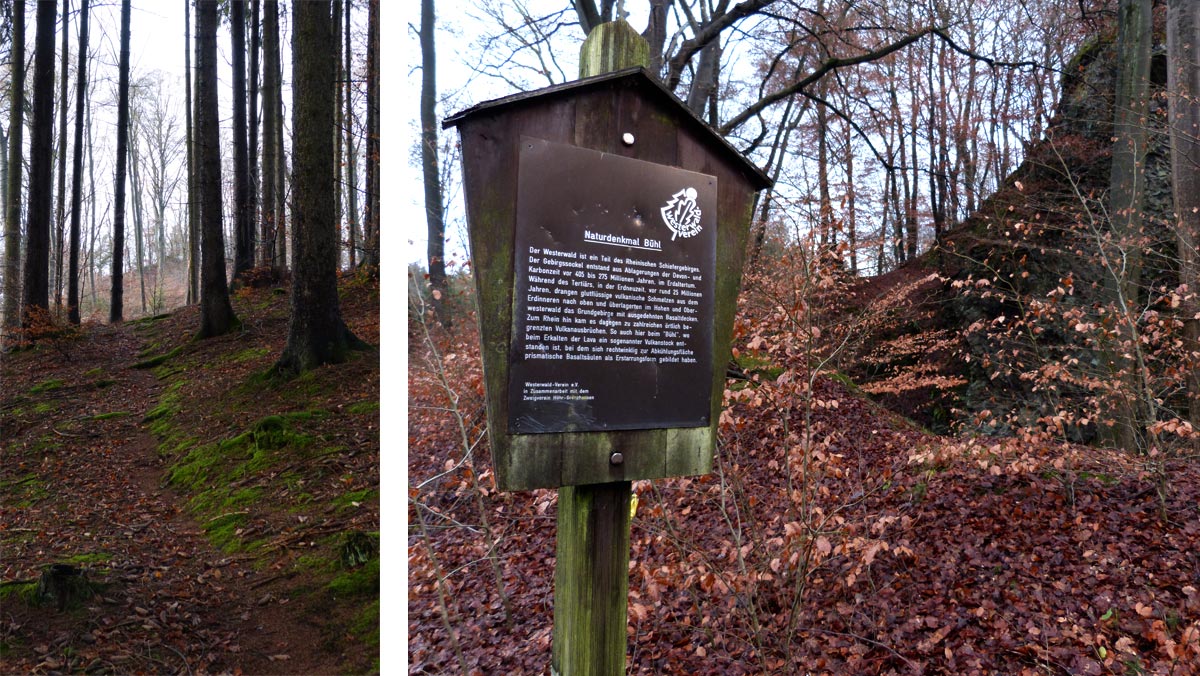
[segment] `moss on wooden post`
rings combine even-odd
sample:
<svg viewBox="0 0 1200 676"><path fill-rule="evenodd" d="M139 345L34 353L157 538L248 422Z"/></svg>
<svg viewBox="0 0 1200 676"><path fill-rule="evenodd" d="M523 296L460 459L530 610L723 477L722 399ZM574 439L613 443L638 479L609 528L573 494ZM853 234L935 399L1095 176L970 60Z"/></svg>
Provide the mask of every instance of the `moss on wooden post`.
<svg viewBox="0 0 1200 676"><path fill-rule="evenodd" d="M552 673L565 676L618 675L625 672L626 639L631 516L630 511L631 481L563 487L559 489ZM645 40L623 19L594 27L581 49L579 73L582 78L649 63L649 47Z"/></svg>
<svg viewBox="0 0 1200 676"><path fill-rule="evenodd" d="M645 67L649 65L649 45L632 26L622 19L596 26L589 34L581 48L579 72L580 78L584 78L638 66Z"/></svg>

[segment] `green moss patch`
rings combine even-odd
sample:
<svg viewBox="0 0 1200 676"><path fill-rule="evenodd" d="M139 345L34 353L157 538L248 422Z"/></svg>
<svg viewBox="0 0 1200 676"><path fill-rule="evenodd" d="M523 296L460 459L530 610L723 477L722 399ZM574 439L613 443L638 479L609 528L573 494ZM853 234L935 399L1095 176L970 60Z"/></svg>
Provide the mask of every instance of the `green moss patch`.
<svg viewBox="0 0 1200 676"><path fill-rule="evenodd" d="M364 401L350 405L347 409L348 412L352 414L365 414L376 413L379 411L380 405L378 401Z"/></svg>
<svg viewBox="0 0 1200 676"><path fill-rule="evenodd" d="M148 369L157 367L162 365L166 362L182 353L184 347L181 345L170 351L156 356L145 359L134 364L131 368L138 369Z"/></svg>
<svg viewBox="0 0 1200 676"><path fill-rule="evenodd" d="M119 418L128 416L130 413L126 411L115 411L113 412L99 414L92 416L92 420L99 421Z"/></svg>
<svg viewBox="0 0 1200 676"><path fill-rule="evenodd" d="M98 564L108 563L112 558L112 554L107 552L94 552L92 553L80 554L69 557L63 562L77 565Z"/></svg>
<svg viewBox="0 0 1200 676"><path fill-rule="evenodd" d="M33 386L29 391L32 394L37 394L49 392L60 389L66 386L65 382L60 379L50 379Z"/></svg>
<svg viewBox="0 0 1200 676"><path fill-rule="evenodd" d="M38 583L35 581L9 581L7 582L0 582L0 601L6 601L19 600L28 605L39 605Z"/></svg>
<svg viewBox="0 0 1200 676"><path fill-rule="evenodd" d="M142 423L148 425L151 433L165 440L171 438L172 426L172 419L180 410L179 397L177 388L170 388L160 399L160 403L143 417Z"/></svg>
<svg viewBox="0 0 1200 676"><path fill-rule="evenodd" d="M328 591L336 597L349 597L378 596L379 592L379 558L374 558L357 568L343 572L330 581L327 586Z"/></svg>
<svg viewBox="0 0 1200 676"><path fill-rule="evenodd" d="M378 499L378 491L371 489L363 489L365 490L354 491L346 493L336 498L333 503L339 511L355 507L364 502L367 502L373 499Z"/></svg>
<svg viewBox="0 0 1200 676"><path fill-rule="evenodd" d="M259 360L265 357L269 354L270 350L265 347L255 347L246 349L231 356L229 360L235 363L241 363Z"/></svg>
<svg viewBox="0 0 1200 676"><path fill-rule="evenodd" d="M0 493L6 496L2 502L20 508L27 508L38 502L50 496L40 476L34 473L29 473L21 477L5 481L0 481Z"/></svg>
<svg viewBox="0 0 1200 676"><path fill-rule="evenodd" d="M210 540L216 546L227 552L237 551L240 541L239 530L246 520L248 515L244 512L237 512L220 515L206 522L203 527Z"/></svg>

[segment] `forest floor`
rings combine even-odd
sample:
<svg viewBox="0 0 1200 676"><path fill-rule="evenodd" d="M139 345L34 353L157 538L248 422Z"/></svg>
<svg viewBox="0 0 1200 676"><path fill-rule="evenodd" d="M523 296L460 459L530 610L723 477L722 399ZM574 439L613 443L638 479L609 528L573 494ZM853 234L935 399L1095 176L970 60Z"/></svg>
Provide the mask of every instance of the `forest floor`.
<svg viewBox="0 0 1200 676"><path fill-rule="evenodd" d="M234 294L233 305L243 327L226 336L196 342L197 307L116 325L86 325L79 332L44 336L32 347L4 354L0 366L0 427L4 431L0 467L0 673L333 674L379 671L379 351L358 352L345 364L324 367L283 383L264 376L285 345L288 320L288 291L284 288L246 289ZM351 278L342 283L342 312L352 331L372 345L379 345L379 286ZM55 578L45 572L56 563L65 575Z"/></svg>
<svg viewBox="0 0 1200 676"><path fill-rule="evenodd" d="M1185 452L1139 456L1030 436L1006 439L939 437L879 407L840 376L819 375L808 389L804 354L774 363L744 359L756 351L743 336L737 345L751 380L728 385L714 472L709 476L634 482L627 672L639 674L1200 674L1200 459ZM552 490L496 493L488 458L476 328L464 318L448 332L418 321L409 325L409 673L548 674L550 665L557 493Z"/></svg>

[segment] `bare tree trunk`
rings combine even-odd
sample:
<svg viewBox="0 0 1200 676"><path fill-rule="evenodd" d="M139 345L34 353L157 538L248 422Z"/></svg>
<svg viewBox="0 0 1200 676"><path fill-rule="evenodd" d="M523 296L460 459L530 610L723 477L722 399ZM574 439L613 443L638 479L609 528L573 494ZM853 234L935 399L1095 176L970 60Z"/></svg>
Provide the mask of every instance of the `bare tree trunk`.
<svg viewBox="0 0 1200 676"><path fill-rule="evenodd" d="M129 46L130 0L122 0L120 64L119 69L119 95L117 133L117 150L113 218L114 225L113 240L111 304L110 309L110 321L115 323L123 320L123 285L126 170L129 118Z"/></svg>
<svg viewBox="0 0 1200 676"><path fill-rule="evenodd" d="M276 190L275 213L275 268L282 273L287 269L286 225L287 183L287 159L284 140L285 136L283 106L282 65L278 50L279 43L278 22L276 22L276 63L279 68L276 80L277 94L275 101L276 133L275 137L276 149L275 179L277 184Z"/></svg>
<svg viewBox="0 0 1200 676"><path fill-rule="evenodd" d="M829 164L828 153L828 114L825 104L817 102L816 106L818 159L818 214L819 242L822 257L836 245L836 237L832 231L832 207L829 187L828 168Z"/></svg>
<svg viewBox="0 0 1200 676"><path fill-rule="evenodd" d="M1112 345L1106 351L1113 377L1124 382L1114 401L1115 425L1106 431L1106 440L1120 448L1134 450L1143 448L1141 429L1146 420L1141 405L1141 375L1129 353L1137 349L1135 331L1141 276L1141 231L1143 222L1144 162L1149 138L1145 121L1148 113L1151 40L1151 0L1120 0L1117 54L1118 74L1115 98L1114 142L1110 179L1109 212L1116 249L1109 252L1104 291L1112 307L1118 311L1117 341L1133 346Z"/></svg>
<svg viewBox="0 0 1200 676"><path fill-rule="evenodd" d="M897 266L910 258L908 249L905 245L905 236L909 219L909 207L912 198L908 175L906 142L896 81L897 71L893 60L888 67L889 83L888 87L890 96L892 127L899 152L899 167L890 169L893 177L892 181L893 203L896 210L894 222L895 234L894 250ZM900 192L902 186L902 201ZM899 181L895 180L898 174Z"/></svg>
<svg viewBox="0 0 1200 676"><path fill-rule="evenodd" d="M219 119L216 34L218 23L216 0L200 0L196 4L197 74L197 128L196 132L202 241L201 248L201 288L200 301L201 325L197 336L202 339L224 334L240 325L230 305L226 278L222 215Z"/></svg>
<svg viewBox="0 0 1200 676"><path fill-rule="evenodd" d="M140 288L141 311L144 316L147 310L146 288L144 270L144 238L143 198L144 188L139 170L140 160L138 150L139 143L138 136L136 132L129 146L133 195L133 201L135 240L135 251L137 259L137 266ZM140 115L133 121L135 133L140 125Z"/></svg>
<svg viewBox="0 0 1200 676"><path fill-rule="evenodd" d="M263 4L263 115L262 190L262 240L263 246L262 265L276 266L276 246L277 158L279 147L277 140L278 132L277 103L280 94L279 75L278 8L276 0L266 0Z"/></svg>
<svg viewBox="0 0 1200 676"><path fill-rule="evenodd" d="M7 188L8 198L5 205L4 286L3 324L4 334L20 325L21 275L20 257L21 235L22 146L23 142L25 63L25 0L14 0L12 30L10 98L10 106Z"/></svg>
<svg viewBox="0 0 1200 676"><path fill-rule="evenodd" d="M53 191L52 159L54 108L54 74L56 7L55 2L40 2L36 5L37 13L32 111L31 151L24 273L22 325L28 326L34 313L49 311L49 282L48 277L51 211Z"/></svg>
<svg viewBox="0 0 1200 676"><path fill-rule="evenodd" d="M1178 251L1181 283L1186 284L1191 297L1183 304L1184 340L1193 352L1200 350L1200 299L1200 258L1197 254L1197 244L1200 239L1200 8L1194 0L1169 0L1167 19L1168 81L1171 157ZM1200 432L1200 363L1200 355L1194 354L1185 379L1189 396L1188 418L1194 430Z"/></svg>
<svg viewBox="0 0 1200 676"><path fill-rule="evenodd" d="M343 4L342 0L333 0L333 10L334 44L333 57L335 61L335 118L333 130L334 138L334 155L333 159L334 171L333 200L335 212L334 216L338 246L337 267L341 270L341 245L344 240L342 232L343 214L343 194L344 190L342 168L343 144L343 83L349 76L347 72L343 72L341 55Z"/></svg>
<svg viewBox="0 0 1200 676"><path fill-rule="evenodd" d="M703 119L706 107L712 94L716 92L718 84L721 49L719 39L715 39L701 51L694 78L688 93L687 106L698 116Z"/></svg>
<svg viewBox="0 0 1200 676"><path fill-rule="evenodd" d="M646 69L656 78L661 78L663 63L663 53L666 42L667 32L668 9L672 0L649 0L650 7L647 28L642 34L649 47L650 62Z"/></svg>
<svg viewBox="0 0 1200 676"><path fill-rule="evenodd" d="M755 225L755 233L749 261L750 267L754 268L760 256L765 242L767 226L773 194L774 183L778 180L787 152L791 135L796 129L807 110L807 103L801 106L801 110L793 117L792 112L795 102L795 97L789 97L782 117L783 123L778 127L771 147L766 166L771 175L772 185L763 192L756 195L758 216Z"/></svg>
<svg viewBox="0 0 1200 676"><path fill-rule="evenodd" d="M427 247L429 280L433 293L433 306L440 322L447 327L451 323L442 300L446 291L446 278L444 254L445 231L442 187L439 168L436 106L436 69L434 0L422 0L420 41L422 52L422 69L423 75L420 106L422 133L421 149L427 229Z"/></svg>
<svg viewBox="0 0 1200 676"><path fill-rule="evenodd" d="M333 182L333 139L337 42L332 41L331 5L328 1L294 0L292 7L294 22L292 37L293 73L297 90L305 92L304 96L295 97L292 111L294 138L294 174L292 242L294 270L288 340L276 366L283 373L296 374L323 364L343 362L351 350L363 345L346 327L341 315L338 296L336 259L339 246L335 238L334 210L328 194Z"/></svg>
<svg viewBox="0 0 1200 676"><path fill-rule="evenodd" d="M380 252L379 248L380 236L380 190L379 173L380 159L379 80L379 0L368 0L367 97L367 124L366 169L367 196L364 223L366 246L364 264L377 270L380 263Z"/></svg>
<svg viewBox="0 0 1200 676"><path fill-rule="evenodd" d="M254 267L254 229L249 208L249 177L246 104L246 79L245 0L233 0L230 4L231 42L233 80L232 84L233 126L234 217L235 249L233 276L235 278Z"/></svg>
<svg viewBox="0 0 1200 676"><path fill-rule="evenodd" d="M356 170L357 166L357 151L354 141L355 116L353 107L351 29L351 2L347 1L345 8L344 43L344 68L347 75L345 86L345 145L347 172L347 210L349 218L349 265L352 270L357 266L358 234L359 230L357 197L358 191Z"/></svg>
<svg viewBox="0 0 1200 676"><path fill-rule="evenodd" d="M67 116L68 110L69 26L70 5L69 0L63 0L62 23L63 34L60 67L60 93L59 98L60 106L58 142L57 203L54 250L55 284L54 305L56 314L61 314L62 306L62 297L66 215L65 211L67 144Z"/></svg>
<svg viewBox="0 0 1200 676"><path fill-rule="evenodd" d="M93 92L89 92L87 104L87 123L86 127L88 160L90 207L90 235L89 239L88 268L91 291L92 310L94 311L98 303L95 274L96 270L95 247L97 228L96 217L97 201L97 194L95 186L94 163L94 142L92 136L92 123L93 119L91 101Z"/></svg>
<svg viewBox="0 0 1200 676"><path fill-rule="evenodd" d="M191 56L194 45L191 39L190 22L191 11L190 0L184 0L185 8L185 90L187 165L187 205L188 245L187 297L186 301L189 305L199 302L199 221L198 216L194 132L194 101L192 91L193 74L191 64Z"/></svg>
<svg viewBox="0 0 1200 676"><path fill-rule="evenodd" d="M851 275L858 275L858 269L856 206L856 193L854 179L853 129L847 122L845 126L845 150L844 154L846 165L846 221Z"/></svg>
<svg viewBox="0 0 1200 676"><path fill-rule="evenodd" d="M83 125L85 98L87 87L86 69L87 65L89 0L81 0L79 47L77 62L76 106L75 112L71 219L68 282L68 315L70 323L79 324L81 320L79 305L80 301L79 259L80 249L80 226L82 202L82 159Z"/></svg>
<svg viewBox="0 0 1200 676"><path fill-rule="evenodd" d="M260 0L251 0L251 36L249 78L249 128L247 137L248 143L248 170L250 182L248 211L250 215L250 235L254 243L259 244L257 224L260 220L259 210L260 206L261 172L258 152L260 119L258 114L261 37L260 16Z"/></svg>

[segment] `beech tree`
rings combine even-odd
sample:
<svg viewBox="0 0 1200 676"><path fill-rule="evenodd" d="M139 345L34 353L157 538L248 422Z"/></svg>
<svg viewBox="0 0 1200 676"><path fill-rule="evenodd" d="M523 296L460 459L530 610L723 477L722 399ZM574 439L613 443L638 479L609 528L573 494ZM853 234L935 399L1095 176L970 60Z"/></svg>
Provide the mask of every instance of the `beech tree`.
<svg viewBox="0 0 1200 676"><path fill-rule="evenodd" d="M55 222L55 233L53 245L54 283L54 305L56 313L61 312L62 298L65 228L66 215L65 210L66 180L68 91L69 33L70 0L63 0L62 22L63 26L62 46L60 68L61 74L60 79L58 148L57 173L57 206Z"/></svg>
<svg viewBox="0 0 1200 676"><path fill-rule="evenodd" d="M379 70L379 0L368 0L367 88L366 176L366 196L363 222L365 251L363 264L377 269L380 262L380 177L379 173L380 159Z"/></svg>
<svg viewBox="0 0 1200 676"><path fill-rule="evenodd" d="M337 268L338 246L333 204L329 198L334 179L333 164L334 87L337 46L332 40L334 19L329 1L295 0L292 5L294 23L292 38L293 76L297 90L306 94L295 98L292 113L294 135L294 186L292 201L293 222L292 227L293 273L290 318L287 343L276 365L278 371L285 374L296 374L323 364L343 362L350 351L363 345L346 326L341 316L337 286Z"/></svg>
<svg viewBox="0 0 1200 676"><path fill-rule="evenodd" d="M6 198L4 219L5 241L3 258L4 280L3 328L6 333L20 325L21 275L20 271L22 160L25 65L25 0L14 0L12 7L12 38L10 96L10 116L8 132L8 144Z"/></svg>
<svg viewBox="0 0 1200 676"><path fill-rule="evenodd" d="M1126 380L1126 385L1115 394L1113 426L1104 430L1108 442L1128 450L1144 448L1143 426L1150 417L1145 410L1140 376L1141 368L1132 355L1140 349L1135 335L1141 282L1144 181L1145 158L1148 146L1149 81L1152 34L1152 0L1121 0L1118 13L1117 63L1118 71L1114 108L1113 150L1108 211L1115 245L1103 251L1106 293L1110 305L1116 312L1114 335L1105 356L1114 377Z"/></svg>
<svg viewBox="0 0 1200 676"><path fill-rule="evenodd" d="M110 321L115 323L123 320L123 287L125 210L128 136L129 128L129 44L130 0L122 0L120 54L118 94L117 149L114 196L113 221Z"/></svg>
<svg viewBox="0 0 1200 676"><path fill-rule="evenodd" d="M73 152L70 245L68 272L68 318L71 323L79 324L81 319L79 306L80 300L79 260L80 248L80 225L82 206L82 168L84 107L87 88L87 56L89 32L89 0L81 0L79 47L77 63L76 104L74 127L74 148Z"/></svg>
<svg viewBox="0 0 1200 676"><path fill-rule="evenodd" d="M278 23L278 2L274 0L264 0L263 5L263 130L261 197L261 218L262 264L271 266L279 273L283 268L283 252L278 245L277 231L283 227L279 220L282 186L279 181L280 150L281 122L277 113L281 106L279 34Z"/></svg>
<svg viewBox="0 0 1200 676"><path fill-rule="evenodd" d="M343 120L345 131L345 144L347 212L349 223L348 250L348 263L351 268L356 267L358 260L359 238L357 166L357 152L355 126L355 115L353 103L351 31L351 0L345 3L345 22L343 31L344 51L345 95L344 99L345 109Z"/></svg>
<svg viewBox="0 0 1200 676"><path fill-rule="evenodd" d="M246 79L245 0L233 0L230 4L231 41L233 80L233 147L235 252L233 274L235 278L254 266L255 231L251 213L248 147L248 130L246 104Z"/></svg>
<svg viewBox="0 0 1200 676"><path fill-rule="evenodd" d="M46 313L49 309L49 250L53 179L54 63L55 54L56 2L38 2L37 9L30 154L30 168L22 301L22 325L28 327L38 313Z"/></svg>
<svg viewBox="0 0 1200 676"><path fill-rule="evenodd" d="M445 228L442 190L438 156L438 140L436 110L436 64L434 0L422 0L420 40L422 51L422 86L420 103L421 137L421 150L428 242L427 247L429 280L434 296L433 305L442 323L447 325L449 318L445 312L442 297L446 292L446 278L444 254Z"/></svg>
<svg viewBox="0 0 1200 676"><path fill-rule="evenodd" d="M1167 27L1169 126L1176 233L1181 284L1188 288L1182 313L1184 324L1184 340L1193 352L1190 367L1185 369L1189 396L1188 417L1193 429L1200 432L1200 355L1195 353L1200 347L1200 259L1197 253L1197 244L1200 240L1200 5L1190 0L1170 0L1168 4Z"/></svg>
<svg viewBox="0 0 1200 676"><path fill-rule="evenodd" d="M189 0L184 0L185 36L185 126L187 157L187 195L188 263L187 304L199 302L199 224L197 203L196 168L194 133L194 103L192 91L193 76L191 62L191 55L195 47L191 38L190 23L191 9Z"/></svg>
<svg viewBox="0 0 1200 676"><path fill-rule="evenodd" d="M225 251L222 222L221 176L216 34L218 25L216 0L199 0L196 5L197 77L196 99L197 103L196 133L201 241L200 294L200 327L197 338L207 338L224 334L240 325L230 303L225 267Z"/></svg>

